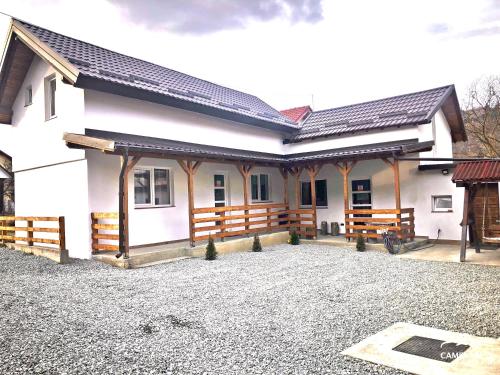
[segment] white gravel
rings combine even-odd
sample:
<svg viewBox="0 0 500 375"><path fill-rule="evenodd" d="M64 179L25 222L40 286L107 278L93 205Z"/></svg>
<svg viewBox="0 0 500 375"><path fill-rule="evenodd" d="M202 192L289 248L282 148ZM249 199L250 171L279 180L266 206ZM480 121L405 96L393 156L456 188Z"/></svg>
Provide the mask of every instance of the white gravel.
<svg viewBox="0 0 500 375"><path fill-rule="evenodd" d="M216 261L193 259L136 270L121 270L92 261L78 261L62 267L46 259L0 248L0 374L44 373L93 374L103 373L240 374L399 374L403 372L342 356L342 350L398 321L408 322L484 336L500 337L500 277L498 268L484 266L408 260L377 252L360 253L350 250L311 245L297 246L281 245L256 253L241 253L222 256Z"/></svg>

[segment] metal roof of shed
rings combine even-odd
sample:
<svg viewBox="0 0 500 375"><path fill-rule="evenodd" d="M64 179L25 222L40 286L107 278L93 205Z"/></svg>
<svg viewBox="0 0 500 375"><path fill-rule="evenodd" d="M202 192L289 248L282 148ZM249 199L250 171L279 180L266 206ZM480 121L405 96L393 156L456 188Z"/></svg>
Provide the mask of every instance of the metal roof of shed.
<svg viewBox="0 0 500 375"><path fill-rule="evenodd" d="M452 179L453 182L457 183L484 182L500 182L500 160L488 160L484 161L462 162L457 164Z"/></svg>

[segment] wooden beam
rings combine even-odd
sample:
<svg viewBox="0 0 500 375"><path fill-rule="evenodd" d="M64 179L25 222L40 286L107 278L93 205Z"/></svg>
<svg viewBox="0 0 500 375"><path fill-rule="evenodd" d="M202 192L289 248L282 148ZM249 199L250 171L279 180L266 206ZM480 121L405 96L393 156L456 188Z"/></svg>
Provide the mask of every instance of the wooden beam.
<svg viewBox="0 0 500 375"><path fill-rule="evenodd" d="M353 162L334 163L339 172L343 177L343 186L344 208L345 226L346 240L348 236L347 235L351 232L347 227L349 216L348 209L349 211L349 194L348 177L354 166L356 165L357 161L351 161Z"/></svg>
<svg viewBox="0 0 500 375"><path fill-rule="evenodd" d="M290 168L290 174L294 177L295 181L295 209L299 210L300 206L300 189L301 191L300 182L300 177L302 173L303 169L304 168L299 166L295 166Z"/></svg>
<svg viewBox="0 0 500 375"><path fill-rule="evenodd" d="M317 164L315 165L310 165L306 167L306 169L310 179L311 199L311 208L313 211L313 223L315 227L315 230L313 236L314 240L317 236L317 219L316 190L315 186L316 177L318 174L321 167L321 165Z"/></svg>
<svg viewBox="0 0 500 375"><path fill-rule="evenodd" d="M115 152L115 146L114 141L97 138L79 134L69 133L64 133L63 140L68 144L73 144L86 147L108 152Z"/></svg>
<svg viewBox="0 0 500 375"><path fill-rule="evenodd" d="M195 235L194 226L194 176L201 164L201 161L183 160L177 160L182 169L184 170L187 176L188 188L188 205L189 235L190 245L193 246L195 245L194 239Z"/></svg>
<svg viewBox="0 0 500 375"><path fill-rule="evenodd" d="M252 169L253 169L253 165L251 164L237 164L237 167L243 179L244 206L248 206L249 204L249 192L248 190L250 174ZM250 223L248 218L245 218L245 230L249 230ZM249 209L245 209L245 215L249 214Z"/></svg>
<svg viewBox="0 0 500 375"><path fill-rule="evenodd" d="M287 209L289 205L288 190L288 169L285 167L280 167L279 170L283 178L283 192L284 196L283 201L287 207Z"/></svg>
<svg viewBox="0 0 500 375"><path fill-rule="evenodd" d="M461 224L462 228L461 238L460 257L460 262L465 262L466 258L467 236L468 219L469 209L469 204L470 200L469 198L470 190L470 186L466 184L464 192L464 197L463 216Z"/></svg>

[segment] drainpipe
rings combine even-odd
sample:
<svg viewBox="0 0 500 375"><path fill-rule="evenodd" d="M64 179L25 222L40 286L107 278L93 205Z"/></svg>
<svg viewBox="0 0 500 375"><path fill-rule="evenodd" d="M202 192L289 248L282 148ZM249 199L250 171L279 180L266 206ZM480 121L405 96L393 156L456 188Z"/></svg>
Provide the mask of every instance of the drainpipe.
<svg viewBox="0 0 500 375"><path fill-rule="evenodd" d="M120 258L124 254L125 250L125 234L124 201L124 192L125 176L128 163L128 148L125 148L123 152L122 159L122 163L119 178L119 216L119 254L116 255L116 258Z"/></svg>

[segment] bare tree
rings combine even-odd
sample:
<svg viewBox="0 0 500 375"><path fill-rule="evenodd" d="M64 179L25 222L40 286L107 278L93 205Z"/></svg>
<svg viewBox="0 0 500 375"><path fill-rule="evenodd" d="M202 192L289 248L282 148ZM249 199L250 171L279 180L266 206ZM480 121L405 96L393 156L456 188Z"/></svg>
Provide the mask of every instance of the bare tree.
<svg viewBox="0 0 500 375"><path fill-rule="evenodd" d="M488 157L496 158L500 156L500 76L493 76L480 79L472 83L469 89L465 100L463 104L464 114L464 120L467 133L469 139L466 144L458 147L457 153L469 156Z"/></svg>
<svg viewBox="0 0 500 375"><path fill-rule="evenodd" d="M14 191L14 178L9 178L7 179L0 179L0 184L3 183L3 196L0 195L0 199L4 199L3 200L2 204L4 212L8 214L13 213ZM8 159L0 158L0 166L5 170L10 172L12 167L11 161Z"/></svg>

